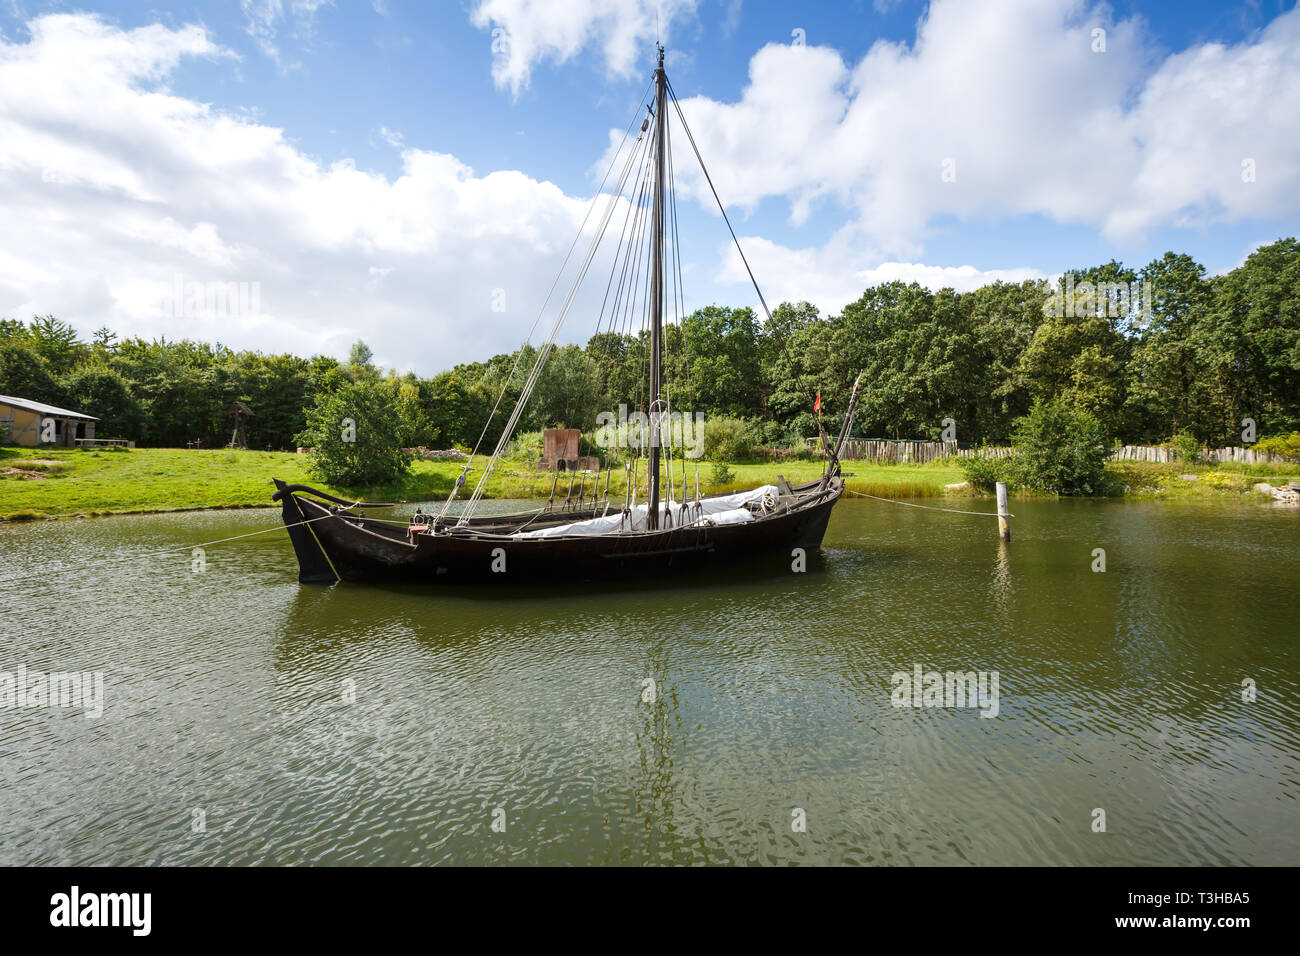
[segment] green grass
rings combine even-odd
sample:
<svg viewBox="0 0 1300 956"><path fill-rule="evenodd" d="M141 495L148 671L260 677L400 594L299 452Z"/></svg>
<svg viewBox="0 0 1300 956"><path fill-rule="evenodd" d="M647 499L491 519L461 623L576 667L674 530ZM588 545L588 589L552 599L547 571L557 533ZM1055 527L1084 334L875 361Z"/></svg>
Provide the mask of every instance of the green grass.
<svg viewBox="0 0 1300 956"><path fill-rule="evenodd" d="M271 477L314 485L339 496L372 501L425 501L446 498L462 466L455 462L416 461L401 482L377 488L329 488L310 476L307 456L278 452L162 449L106 450L33 449L0 447L0 470L17 469L23 474L0 474L0 520L271 505ZM1255 494L1251 487L1258 481L1282 482L1300 476L1300 465L1169 465L1126 462L1108 464L1108 472L1132 496L1157 499L1192 498ZM923 464L879 464L856 461L844 462L846 485L851 491L891 498L936 498L948 494L943 486L963 482L962 472L952 460ZM796 485L819 478L822 466L818 461L728 464L735 480L725 485L711 486L712 463L687 461L687 491L693 496L697 466L702 493L735 491L774 481L779 473ZM546 499L554 486L557 500L569 494L570 477L532 471L525 462L502 461L484 493L487 498ZM617 501L625 496L624 472L618 467L610 480L610 497ZM462 496L469 495L486 459L478 456ZM645 501L645 476L639 472L637 500ZM674 471L674 495L680 497L680 465ZM590 497L595 481L588 475L584 489ZM574 478L573 495L583 486L581 478ZM1196 482L1179 476L1196 473ZM606 476L599 478L603 497Z"/></svg>
<svg viewBox="0 0 1300 956"><path fill-rule="evenodd" d="M41 473L41 478L0 474L0 517L10 518L184 510L270 504L271 475L293 480L307 480L304 457L295 454L217 450L144 449L113 451L109 450L30 449L0 448L0 470L14 468ZM58 463L34 470L25 463L33 460Z"/></svg>
<svg viewBox="0 0 1300 956"><path fill-rule="evenodd" d="M1252 490L1257 482L1268 482L1275 485L1300 479L1300 465L1286 463L1247 465L1233 463L1188 465L1180 463L1110 462L1107 467L1108 474L1120 485L1126 488L1129 496L1142 498L1181 499L1209 498L1259 494ZM1187 480L1183 475L1194 475L1196 480Z"/></svg>
<svg viewBox="0 0 1300 956"><path fill-rule="evenodd" d="M455 462L416 461L403 479L392 485L373 488L332 488L311 477L306 456L278 452L162 449L106 450L0 448L0 471L11 467L39 477L0 473L0 519L14 519L263 506L271 505L272 477L309 484L345 497L374 501L420 501L446 498L462 466ZM901 466L849 462L844 465L849 489L889 497L937 497L944 493L942 485L962 481L959 470L944 463ZM496 468L484 495L490 498L547 498L554 482L558 500L569 494L570 477L532 471L525 463L505 461ZM701 493L736 490L775 480L778 473L796 485L821 476L820 461L795 461L776 464L732 464L735 481L727 486L710 486L711 463L698 463ZM625 496L624 471L616 469L610 480L610 496L616 500ZM478 456L462 496L469 495L486 459ZM687 462L687 493L694 495L696 462ZM643 470L638 475L638 500L645 500L645 479ZM586 495L592 494L594 479L586 477ZM576 477L572 494L578 495L582 479ZM680 465L674 472L674 482L680 481ZM604 494L605 476L600 476L600 491Z"/></svg>

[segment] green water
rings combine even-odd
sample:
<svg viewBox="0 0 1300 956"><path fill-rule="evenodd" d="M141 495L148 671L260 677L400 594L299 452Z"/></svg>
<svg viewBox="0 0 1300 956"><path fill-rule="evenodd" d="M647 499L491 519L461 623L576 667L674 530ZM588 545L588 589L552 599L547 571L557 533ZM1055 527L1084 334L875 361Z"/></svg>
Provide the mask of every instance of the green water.
<svg viewBox="0 0 1300 956"><path fill-rule="evenodd" d="M838 504L821 557L798 575L786 563L643 588L631 581L599 587L441 592L410 587L302 586L283 531L208 548L206 571L193 573L190 552L141 558L146 552L239 534L276 523L276 511L250 511L58 521L0 527L0 577L23 576L0 591L0 671L103 671L103 716L68 708L0 708L0 864L847 863L876 864L1300 864L1300 511L1265 504L1014 502L1013 543L999 543L990 519L944 515L867 500ZM892 673L923 670L998 672L998 716L984 719L976 709L892 707ZM53 577L41 570L86 562L94 567ZM1105 548L1107 571L1093 573L1093 548ZM1095 808L1106 811L1106 832L1093 832ZM1242 680L1255 681L1256 700L1242 701Z"/></svg>

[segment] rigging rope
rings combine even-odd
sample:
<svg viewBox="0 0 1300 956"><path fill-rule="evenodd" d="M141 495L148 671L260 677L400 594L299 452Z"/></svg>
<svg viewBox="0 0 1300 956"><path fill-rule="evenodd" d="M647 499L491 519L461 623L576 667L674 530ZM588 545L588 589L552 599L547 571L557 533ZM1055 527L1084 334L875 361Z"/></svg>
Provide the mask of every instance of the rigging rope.
<svg viewBox="0 0 1300 956"><path fill-rule="evenodd" d="M668 92L681 123L716 201L751 281L769 320L772 318L772 314L758 285L724 207L716 190L682 111L671 82L665 76Z"/></svg>
<svg viewBox="0 0 1300 956"><path fill-rule="evenodd" d="M464 526L472 515L486 488L487 483L516 427L534 389L584 278L594 259L621 197L636 151L629 150L617 191L609 200L598 227L595 231L591 244L557 316L547 339L539 350L536 362L518 397L515 407L503 430L492 455L485 465L474 491L457 523L458 528ZM623 150L620 143L619 154ZM628 129L630 135L631 123Z"/></svg>
<svg viewBox="0 0 1300 956"><path fill-rule="evenodd" d="M602 190L639 116L647 93L654 79L648 82L639 99L638 106L618 148L613 155L579 228L569 248L525 341L525 346L530 341L540 322L588 221L602 195ZM439 517L445 517L448 508L463 484L474 457L478 452L494 417L519 367L523 352L522 346L517 352L514 364L504 382L472 452L445 503Z"/></svg>
<svg viewBox="0 0 1300 956"><path fill-rule="evenodd" d="M687 134L690 144L735 244L738 252L769 321L773 318L762 292L758 285L717 191L705 164L683 112L671 82L666 78L668 92L681 123ZM778 340L783 354L797 383L799 378L797 368L786 346L785 337ZM808 389L808 398L812 398L812 390Z"/></svg>

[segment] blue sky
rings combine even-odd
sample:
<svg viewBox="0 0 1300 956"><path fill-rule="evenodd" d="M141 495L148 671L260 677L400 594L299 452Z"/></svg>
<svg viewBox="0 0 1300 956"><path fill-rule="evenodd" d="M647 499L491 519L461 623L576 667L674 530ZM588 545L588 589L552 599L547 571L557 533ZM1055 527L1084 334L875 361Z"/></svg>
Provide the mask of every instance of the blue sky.
<svg viewBox="0 0 1300 956"><path fill-rule="evenodd" d="M1255 245L1296 233L1300 210L1300 106L1295 55L1300 30L1293 3L1054 2L965 5L884 0L818 4L633 0L615 12L595 0L467 0L451 3L255 0L167 5L10 2L0 5L0 131L1 184L26 222L0 229L0 313L54 312L88 331L104 322L122 333L219 339L233 346L342 354L356 336L371 342L381 362L425 374L519 344L597 182L612 130L625 127L652 66L656 16L669 51L668 70L770 301L806 297L833 313L871 281L894 276L970 286L990 278L1047 275L1116 258L1139 266L1169 249L1188 252L1215 272L1233 268ZM725 252L725 229L703 202L681 200L690 304L755 304ZM157 306L180 275L185 281L258 283L260 311L231 317ZM590 318L575 314L561 338L581 342L593 331ZM1259 166L1258 180L1238 187L1240 162ZM940 184L940 162L955 159L956 183ZM504 313L487 306L494 289L509 291ZM1086 49L1104 28L1107 49Z"/></svg>

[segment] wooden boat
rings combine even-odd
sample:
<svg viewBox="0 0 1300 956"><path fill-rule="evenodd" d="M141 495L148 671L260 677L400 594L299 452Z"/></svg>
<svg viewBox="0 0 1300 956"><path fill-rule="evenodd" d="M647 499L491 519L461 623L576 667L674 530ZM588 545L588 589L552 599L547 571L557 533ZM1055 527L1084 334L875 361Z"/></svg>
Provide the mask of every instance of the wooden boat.
<svg viewBox="0 0 1300 956"><path fill-rule="evenodd" d="M356 513L357 506L304 485L276 482L283 518L299 561L301 582L328 582L339 580L496 581L593 580L613 575L670 573L716 562L734 562L757 554L819 548L834 504L844 489L838 474L803 486L788 487L753 504L751 522L720 524L689 520L684 526L593 535L569 534L523 537L519 530L564 530L581 521L599 519L606 505L578 510L473 517L464 525L451 524L437 531L419 516L406 528ZM728 496L709 496L702 503Z"/></svg>
<svg viewBox="0 0 1300 956"><path fill-rule="evenodd" d="M435 516L418 511L406 524L364 515L364 510L392 506L346 501L305 485L275 481L284 523L300 564L300 581L407 580L434 582L584 580L675 572L767 554L789 555L820 548L832 509L845 490L838 457L852 426L857 382L835 445L822 433L825 467L819 480L793 487L778 475L775 483L738 493L700 496L697 470L695 498L688 498L684 473L675 497L670 481L665 495L659 429L670 409L662 383L666 193L672 178L665 176L667 111L670 98L698 160L704 165L666 76L661 46L653 78L654 98L635 144L641 144L653 120L654 132L644 146L638 208L648 210L648 295L644 301L649 339L649 438L645 471L647 501L635 504L630 479L623 502L610 502L608 474L604 501L581 494L578 500L509 516L474 514L491 473L507 444L564 317L562 312L482 474L461 514L449 510L470 469L466 466L448 500ZM598 245L610 218L608 214L593 244ZM675 205L671 210L671 229L676 230ZM673 474L670 443L667 474ZM621 237L615 268L623 252ZM623 271L631 258L631 242Z"/></svg>

